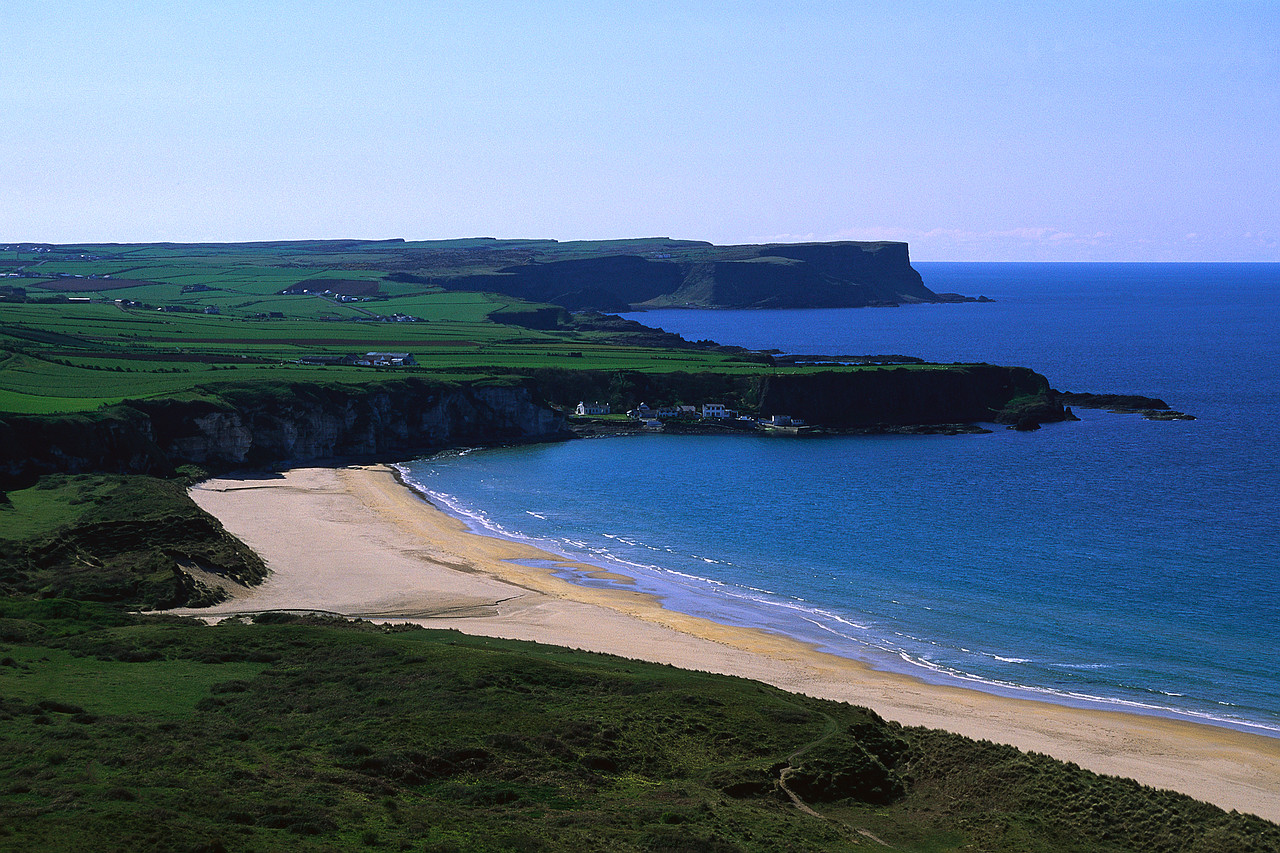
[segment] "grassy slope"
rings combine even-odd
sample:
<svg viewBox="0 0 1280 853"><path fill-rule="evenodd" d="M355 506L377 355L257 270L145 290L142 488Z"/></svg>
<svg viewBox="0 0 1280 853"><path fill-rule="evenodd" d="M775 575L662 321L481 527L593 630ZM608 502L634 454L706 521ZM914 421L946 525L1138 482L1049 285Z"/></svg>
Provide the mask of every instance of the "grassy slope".
<svg viewBox="0 0 1280 853"><path fill-rule="evenodd" d="M179 567L190 566L245 583L255 583L266 575L260 559L190 500L181 484L145 476L86 475L48 475L32 488L10 492L0 507L0 593L29 596L64 597L123 604L133 607L167 607L216 601L219 594L189 578Z"/></svg>
<svg viewBox="0 0 1280 853"><path fill-rule="evenodd" d="M325 849L719 851L844 850L872 846L861 829L904 851L1233 851L1278 849L1280 827L1006 748L885 723L865 709L792 695L756 683L526 643L470 638L449 632L313 623L208 626L131 620L69 602L0 602L0 779L0 848L18 850L321 850ZM822 815L803 814L775 784L787 767L788 784Z"/></svg>

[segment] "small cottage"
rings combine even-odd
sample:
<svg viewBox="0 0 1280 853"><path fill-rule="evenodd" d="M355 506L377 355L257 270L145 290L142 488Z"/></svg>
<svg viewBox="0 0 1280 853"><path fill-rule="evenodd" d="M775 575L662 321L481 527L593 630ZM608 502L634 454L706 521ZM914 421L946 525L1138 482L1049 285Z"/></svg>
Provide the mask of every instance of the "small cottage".
<svg viewBox="0 0 1280 853"><path fill-rule="evenodd" d="M364 357L363 361L373 366L402 366L417 365L416 360L412 354L408 353L380 352L368 352Z"/></svg>

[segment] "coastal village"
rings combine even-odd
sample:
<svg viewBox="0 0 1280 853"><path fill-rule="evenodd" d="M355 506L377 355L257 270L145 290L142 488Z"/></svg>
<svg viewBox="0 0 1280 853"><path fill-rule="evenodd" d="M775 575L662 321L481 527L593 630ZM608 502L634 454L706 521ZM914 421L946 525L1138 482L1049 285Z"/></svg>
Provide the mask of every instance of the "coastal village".
<svg viewBox="0 0 1280 853"><path fill-rule="evenodd" d="M418 363L413 354L405 352L368 352L362 355L354 354L330 355L307 355L297 359L296 363L303 365L326 366L402 367L414 366Z"/></svg>
<svg viewBox="0 0 1280 853"><path fill-rule="evenodd" d="M699 423L733 427L739 429L766 430L798 435L810 428L802 419L781 413L759 418L741 414L721 403L704 403L700 406L688 405L670 405L651 407L644 402L625 412L626 417L642 426L645 430L662 431L668 422ZM610 404L597 401L590 402L580 401L572 413L575 417L584 418L606 417L613 415Z"/></svg>

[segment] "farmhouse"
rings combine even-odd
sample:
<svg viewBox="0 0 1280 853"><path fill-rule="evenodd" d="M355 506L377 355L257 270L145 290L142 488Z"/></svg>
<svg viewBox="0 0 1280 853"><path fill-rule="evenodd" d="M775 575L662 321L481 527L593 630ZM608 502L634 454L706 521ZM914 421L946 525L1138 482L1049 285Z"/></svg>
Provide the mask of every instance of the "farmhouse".
<svg viewBox="0 0 1280 853"><path fill-rule="evenodd" d="M374 366L408 366L417 364L415 357L409 353L379 352L369 352L356 363Z"/></svg>
<svg viewBox="0 0 1280 853"><path fill-rule="evenodd" d="M589 404L580 401L575 410L575 414L580 416L591 415L606 415L610 413L610 408L608 404L594 402Z"/></svg>

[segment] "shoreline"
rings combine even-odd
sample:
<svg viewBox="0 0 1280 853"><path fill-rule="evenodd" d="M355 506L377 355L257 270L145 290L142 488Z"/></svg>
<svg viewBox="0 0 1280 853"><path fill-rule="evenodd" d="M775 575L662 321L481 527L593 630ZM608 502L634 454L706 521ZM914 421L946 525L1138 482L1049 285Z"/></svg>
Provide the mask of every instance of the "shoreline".
<svg viewBox="0 0 1280 853"><path fill-rule="evenodd" d="M414 482L401 463L389 464L398 482L428 505L463 523L475 535L530 545L544 551L546 559L538 561L554 566L555 577L578 588L591 579L640 590L653 598L660 607L727 628L753 629L789 638L818 652L857 661L878 672L901 675L932 685L978 691L1001 697L1048 703L1085 710L1105 711L1148 716L1220 728L1280 739L1280 728L1242 718L1234 718L1133 699L1051 689L991 678L924 662L902 651L847 637L844 646L821 635L826 626L807 635L795 631L796 625L765 627L743 622L742 610L721 599L710 599L720 606L720 614L712 606L701 610L671 603L690 600L689 586L662 587L672 581L654 576L649 570L655 567L600 556L576 557L570 552L556 549L553 544L509 532L480 513L470 512L453 502L452 496L438 493ZM753 604L768 608L782 605L757 598ZM716 583L696 575L693 580ZM708 593L694 591L695 599ZM727 614L738 612L738 622Z"/></svg>
<svg viewBox="0 0 1280 853"><path fill-rule="evenodd" d="M320 610L380 621L407 621L479 635L528 640L759 680L789 691L870 707L889 720L947 730L1051 755L1101 773L1118 775L1280 822L1280 739L1162 716L1080 707L933 683L818 650L812 644L763 630L725 625L663 608L659 600L643 592L580 586L555 576L568 568L588 574L605 571L516 541L481 535L403 483L390 466L295 469L280 475L213 479L192 489L192 498L265 559L274 573L259 588L235 590L233 598L214 607L174 612L210 619L263 610Z"/></svg>

